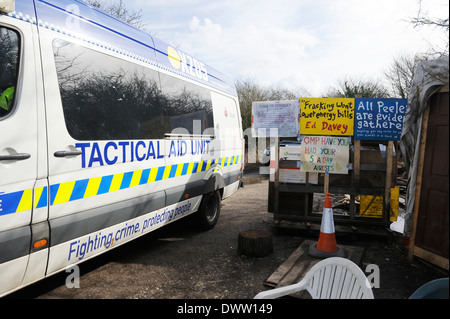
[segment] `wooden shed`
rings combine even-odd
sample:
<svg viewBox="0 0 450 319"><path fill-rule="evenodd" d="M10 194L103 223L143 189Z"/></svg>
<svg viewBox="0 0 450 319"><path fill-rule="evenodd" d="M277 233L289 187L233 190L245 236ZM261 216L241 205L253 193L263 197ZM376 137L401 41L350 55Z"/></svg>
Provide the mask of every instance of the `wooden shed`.
<svg viewBox="0 0 450 319"><path fill-rule="evenodd" d="M449 271L449 57L444 57L439 59L420 63L416 70L410 92L408 110L405 118L401 144L401 149L409 174L406 204L405 226L404 235L410 237L409 260L416 256Z"/></svg>

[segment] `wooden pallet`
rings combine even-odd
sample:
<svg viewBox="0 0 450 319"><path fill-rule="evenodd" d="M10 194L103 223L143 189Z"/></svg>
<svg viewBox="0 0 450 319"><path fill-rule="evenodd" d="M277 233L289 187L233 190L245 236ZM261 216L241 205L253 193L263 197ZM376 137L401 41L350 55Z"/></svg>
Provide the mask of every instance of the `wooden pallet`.
<svg viewBox="0 0 450 319"><path fill-rule="evenodd" d="M311 244L315 243L315 241L305 240L288 258L284 263L280 265L276 271L266 280L265 285L272 288L281 287L293 284L299 282L311 267L321 260L320 259L309 256L308 252ZM344 257L352 261L359 266L361 262L364 251L364 248L355 246L341 245L337 244L344 250ZM309 294L307 292L294 295L292 297L301 298L308 298Z"/></svg>

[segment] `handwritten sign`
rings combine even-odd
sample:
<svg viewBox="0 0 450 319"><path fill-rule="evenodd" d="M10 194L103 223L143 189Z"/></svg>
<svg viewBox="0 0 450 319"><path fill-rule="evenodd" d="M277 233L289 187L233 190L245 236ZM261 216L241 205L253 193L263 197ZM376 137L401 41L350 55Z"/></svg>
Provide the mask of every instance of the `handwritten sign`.
<svg viewBox="0 0 450 319"><path fill-rule="evenodd" d="M407 104L407 99L379 99L357 98L355 101L355 126L354 140L374 140L395 141L399 141L401 136L403 125L404 116L406 112Z"/></svg>
<svg viewBox="0 0 450 319"><path fill-rule="evenodd" d="M302 164L301 171L310 172L328 173L337 174L348 174L349 152L349 141L347 137L315 136L304 136L301 144Z"/></svg>
<svg viewBox="0 0 450 319"><path fill-rule="evenodd" d="M354 116L354 107L355 100L352 98L300 98L300 134L315 135L328 135L349 136L353 136Z"/></svg>
<svg viewBox="0 0 450 319"><path fill-rule="evenodd" d="M294 100L292 101L278 101L256 102L252 102L252 135L255 137L267 137L272 135L270 129L278 129L278 137L294 137L298 136L299 128L298 124L299 106L298 100Z"/></svg>

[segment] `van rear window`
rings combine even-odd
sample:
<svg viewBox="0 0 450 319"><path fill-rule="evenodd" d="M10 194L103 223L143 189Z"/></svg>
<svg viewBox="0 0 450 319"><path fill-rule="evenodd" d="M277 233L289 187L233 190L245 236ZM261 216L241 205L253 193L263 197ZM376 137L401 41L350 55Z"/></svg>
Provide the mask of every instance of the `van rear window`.
<svg viewBox="0 0 450 319"><path fill-rule="evenodd" d="M5 117L12 112L15 104L15 99L17 88L18 73L19 67L20 45L20 37L18 32L5 27L0 27L0 102L0 118Z"/></svg>
<svg viewBox="0 0 450 319"><path fill-rule="evenodd" d="M214 135L213 109L212 106L211 92L207 89L179 79L166 74L161 74L162 104L164 111L164 116L166 133L170 132L176 135Z"/></svg>

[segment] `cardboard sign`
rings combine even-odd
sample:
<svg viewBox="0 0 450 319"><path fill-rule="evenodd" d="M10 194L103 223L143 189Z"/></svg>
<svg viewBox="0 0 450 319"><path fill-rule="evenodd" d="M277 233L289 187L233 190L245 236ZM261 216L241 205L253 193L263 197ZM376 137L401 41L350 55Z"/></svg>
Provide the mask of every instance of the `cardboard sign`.
<svg viewBox="0 0 450 319"><path fill-rule="evenodd" d="M302 171L301 168L284 167L280 167L279 174L279 181L283 183L287 183L304 184L306 183L306 172ZM309 173L308 180L309 184L318 184L318 173Z"/></svg>
<svg viewBox="0 0 450 319"><path fill-rule="evenodd" d="M351 98L300 98L300 134L307 135L326 135L349 136L353 135L355 99Z"/></svg>
<svg viewBox="0 0 450 319"><path fill-rule="evenodd" d="M377 99L357 98L355 101L355 109L354 140L372 140L395 141L399 141L402 133L404 115L405 115L407 107L407 99Z"/></svg>
<svg viewBox="0 0 450 319"><path fill-rule="evenodd" d="M349 152L349 138L345 137L315 136L304 136L301 146L302 162L302 171L309 172L327 173L334 174L348 174Z"/></svg>
<svg viewBox="0 0 450 319"><path fill-rule="evenodd" d="M299 129L298 125L299 103L297 99L292 101L278 101L256 102L252 102L252 135L255 137L268 137L273 135L271 129L278 129L278 137L294 137L298 136Z"/></svg>

